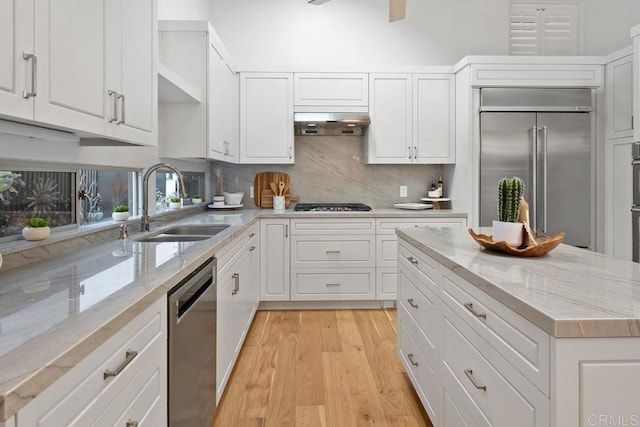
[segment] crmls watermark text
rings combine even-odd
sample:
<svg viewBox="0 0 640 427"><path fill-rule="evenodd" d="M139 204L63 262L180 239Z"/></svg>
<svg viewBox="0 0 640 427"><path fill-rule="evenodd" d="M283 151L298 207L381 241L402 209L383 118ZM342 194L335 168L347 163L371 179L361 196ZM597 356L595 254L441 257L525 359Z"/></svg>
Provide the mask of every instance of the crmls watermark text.
<svg viewBox="0 0 640 427"><path fill-rule="evenodd" d="M640 426L640 414L623 415L619 414L592 414L587 417L587 422L588 426L596 426L601 427L618 426L627 427Z"/></svg>

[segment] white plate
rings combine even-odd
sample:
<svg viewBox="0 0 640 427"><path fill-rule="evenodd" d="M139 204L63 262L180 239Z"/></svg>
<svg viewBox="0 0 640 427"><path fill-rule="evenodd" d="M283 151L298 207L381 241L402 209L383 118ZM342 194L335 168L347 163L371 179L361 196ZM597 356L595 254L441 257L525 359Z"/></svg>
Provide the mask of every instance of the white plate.
<svg viewBox="0 0 640 427"><path fill-rule="evenodd" d="M233 205L222 205L218 206L218 205L209 204L208 207L208 208L215 209L232 209L239 208L243 207L243 204Z"/></svg>
<svg viewBox="0 0 640 427"><path fill-rule="evenodd" d="M432 209L432 204L416 203L399 203L392 205L396 208L402 209L417 210L428 209Z"/></svg>
<svg viewBox="0 0 640 427"><path fill-rule="evenodd" d="M452 200L449 198L421 198L420 200L424 201L435 202L446 202Z"/></svg>

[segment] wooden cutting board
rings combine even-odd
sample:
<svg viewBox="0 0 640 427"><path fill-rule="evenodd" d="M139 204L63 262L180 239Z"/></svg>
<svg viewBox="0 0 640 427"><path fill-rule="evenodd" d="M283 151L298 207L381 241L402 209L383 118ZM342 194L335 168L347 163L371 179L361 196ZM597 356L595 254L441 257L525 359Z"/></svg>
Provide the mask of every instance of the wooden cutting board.
<svg viewBox="0 0 640 427"><path fill-rule="evenodd" d="M275 182L277 186L278 181L282 181L286 184L290 184L290 178L287 173L279 172L264 172L256 174L254 182L254 201L257 207L273 207L272 203L273 193L270 188L270 183ZM265 201L268 200L269 206L265 206L262 198L263 190L269 190L269 194L266 194Z"/></svg>

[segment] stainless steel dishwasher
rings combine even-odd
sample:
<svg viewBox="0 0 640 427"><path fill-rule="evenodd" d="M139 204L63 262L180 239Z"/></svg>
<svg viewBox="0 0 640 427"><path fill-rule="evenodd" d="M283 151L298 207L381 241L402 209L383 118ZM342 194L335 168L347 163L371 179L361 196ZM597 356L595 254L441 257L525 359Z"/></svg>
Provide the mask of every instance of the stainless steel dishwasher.
<svg viewBox="0 0 640 427"><path fill-rule="evenodd" d="M195 270L168 293L169 332L168 345L168 424L172 427L211 426L216 409L216 313L217 296L216 275L217 266L215 258L210 258Z"/></svg>

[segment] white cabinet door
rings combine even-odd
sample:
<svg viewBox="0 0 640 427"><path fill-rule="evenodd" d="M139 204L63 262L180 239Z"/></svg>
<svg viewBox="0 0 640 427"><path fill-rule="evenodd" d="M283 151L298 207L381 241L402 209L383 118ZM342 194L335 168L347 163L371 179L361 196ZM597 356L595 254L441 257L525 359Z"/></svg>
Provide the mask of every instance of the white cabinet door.
<svg viewBox="0 0 640 427"><path fill-rule="evenodd" d="M318 106L346 107L361 107L366 111L369 103L368 78L367 73L295 73L294 76L295 101L296 111L308 111L304 108L298 109L298 107L312 107L316 112ZM344 111L354 111L349 108Z"/></svg>
<svg viewBox="0 0 640 427"><path fill-rule="evenodd" d="M274 164L294 163L293 142L294 138L293 119L293 73L242 73L240 77L240 163L267 164Z"/></svg>
<svg viewBox="0 0 640 427"><path fill-rule="evenodd" d="M235 347L231 344L233 341L233 311L232 304L233 298L234 278L232 268L227 268L223 273L218 275L217 304L216 345L216 397L218 402L222 396L233 366ZM222 270L222 265L218 267Z"/></svg>
<svg viewBox="0 0 640 427"><path fill-rule="evenodd" d="M371 123L367 131L365 161L371 164L401 164L412 163L414 154L412 139L412 79L410 74L371 74L369 83L370 93L370 101L369 108Z"/></svg>
<svg viewBox="0 0 640 427"><path fill-rule="evenodd" d="M418 74L413 76L413 154L414 162L443 164L448 163L455 163L455 83L453 74Z"/></svg>
<svg viewBox="0 0 640 427"><path fill-rule="evenodd" d="M633 107L632 56L630 55L607 64L606 75L607 79L606 83L607 99L607 126L608 138L612 138L631 137L633 133Z"/></svg>
<svg viewBox="0 0 640 427"><path fill-rule="evenodd" d="M208 158L216 159L234 163L238 161L238 122L239 118L238 101L238 78L237 74L226 59L224 48L215 42L213 38L209 38L209 82L207 94L208 126L209 131L208 142Z"/></svg>
<svg viewBox="0 0 640 427"><path fill-rule="evenodd" d="M18 0L0 0L0 115L6 115L26 119L33 119L33 98L25 98L23 92L31 92L33 88L31 67L33 63L31 59L24 59L23 54L33 54L33 2Z"/></svg>
<svg viewBox="0 0 640 427"><path fill-rule="evenodd" d="M118 93L122 95L118 104L120 108L120 124L114 128L114 136L120 138L148 145L158 145L155 138L157 122L157 75L155 62L157 57L156 34L156 21L155 2L146 0L122 0L120 24L116 22L113 28L115 32L109 32L109 39L121 39L121 47L113 65L109 66L108 70L115 72L122 77L114 76L114 81L120 81Z"/></svg>
<svg viewBox="0 0 640 427"><path fill-rule="evenodd" d="M637 123L640 119L640 35L634 36L633 45L633 111L634 121ZM640 143L640 125L635 125L633 131L633 140Z"/></svg>
<svg viewBox="0 0 640 427"><path fill-rule="evenodd" d="M260 235L261 239L260 252L260 299L266 301L286 301L290 300L290 252L289 219L262 219Z"/></svg>
<svg viewBox="0 0 640 427"><path fill-rule="evenodd" d="M633 195L632 182L633 178L631 162L632 158L631 149L632 143L626 144L617 144L612 146L613 169L612 167L613 179L611 188L613 195L613 201L612 205L613 215L611 223L612 225L613 251L612 255L617 258L632 261L632 217L630 208L633 203Z"/></svg>
<svg viewBox="0 0 640 427"><path fill-rule="evenodd" d="M35 2L35 39L34 52L37 57L37 95L35 99L35 120L63 127L105 135L110 125L105 119L109 113L106 107L107 88L105 84L106 61L105 42L105 4L103 0L68 0L52 1Z"/></svg>

